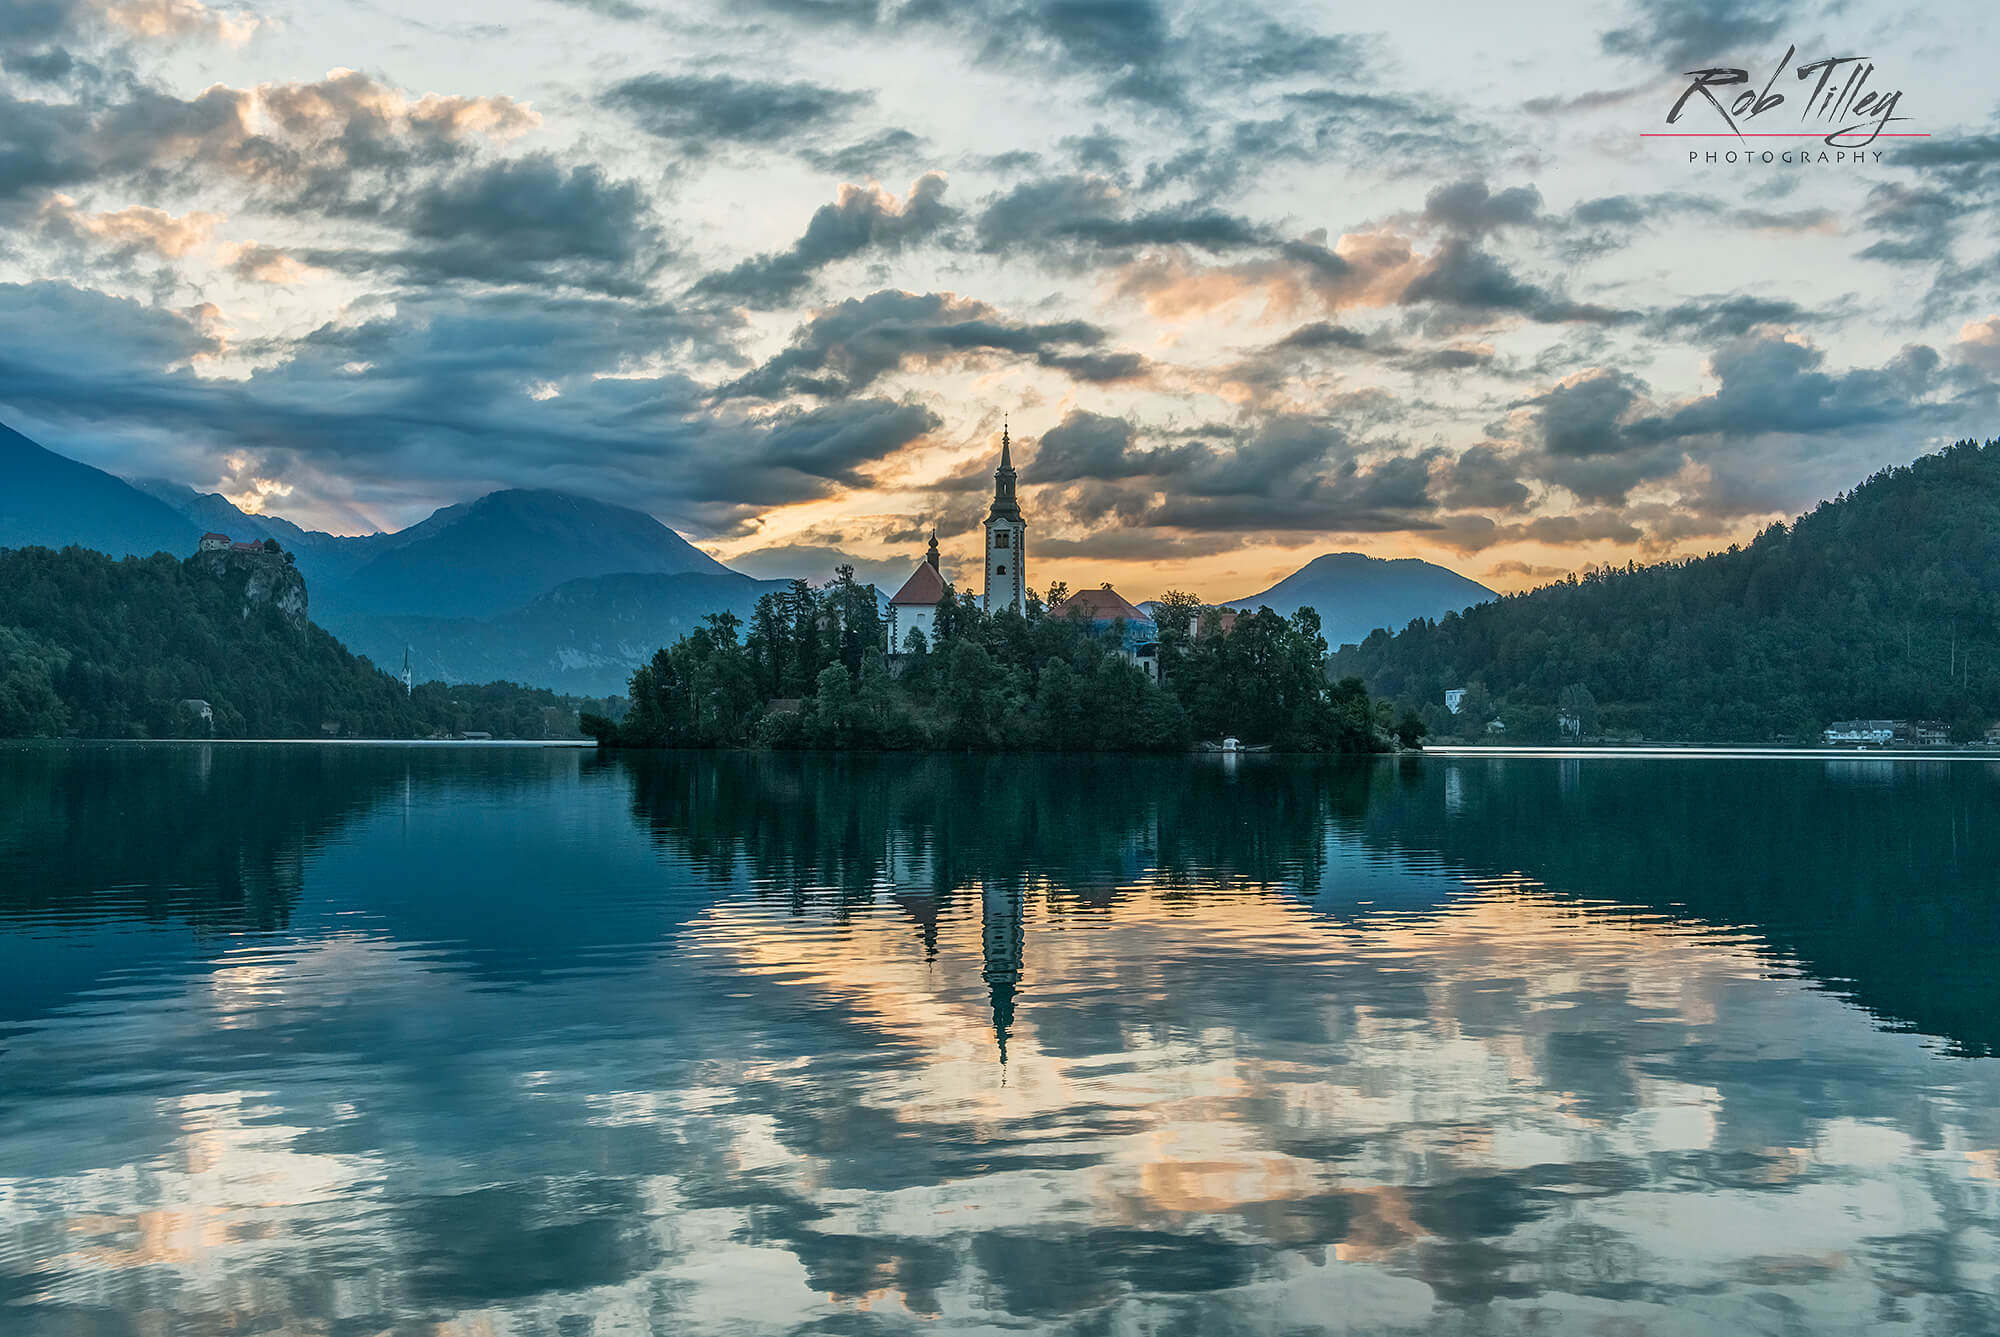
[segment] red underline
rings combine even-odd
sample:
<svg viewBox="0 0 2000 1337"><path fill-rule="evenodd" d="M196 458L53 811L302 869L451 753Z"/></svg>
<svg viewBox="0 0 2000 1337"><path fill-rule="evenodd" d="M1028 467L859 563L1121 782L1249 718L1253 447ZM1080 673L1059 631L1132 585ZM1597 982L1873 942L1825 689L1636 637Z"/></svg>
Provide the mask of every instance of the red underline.
<svg viewBox="0 0 2000 1337"><path fill-rule="evenodd" d="M1799 137L1822 139L1827 137L1817 132L1758 132L1739 135L1728 132L1640 132L1640 137L1693 137L1748 138ZM1931 137L1929 132L1891 132L1878 135L1874 138Z"/></svg>

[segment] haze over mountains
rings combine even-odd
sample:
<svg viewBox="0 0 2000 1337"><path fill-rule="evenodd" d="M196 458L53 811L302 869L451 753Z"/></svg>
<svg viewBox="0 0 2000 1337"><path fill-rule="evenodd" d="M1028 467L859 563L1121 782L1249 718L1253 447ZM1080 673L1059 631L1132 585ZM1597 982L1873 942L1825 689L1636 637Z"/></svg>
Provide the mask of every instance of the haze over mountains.
<svg viewBox="0 0 2000 1337"><path fill-rule="evenodd" d="M1436 564L1412 558L1385 560L1354 552L1324 554L1259 594L1221 601L1225 606L1251 610L1267 606L1289 617L1302 607L1313 607L1321 616L1324 635L1331 647L1360 642L1379 627L1398 632L1416 617L1434 618L1497 598L1496 591Z"/></svg>
<svg viewBox="0 0 2000 1337"><path fill-rule="evenodd" d="M843 556L831 550L795 549L783 554L815 569L780 571L777 552L763 556L754 577L728 568L652 517L631 509L546 490L510 489L444 508L398 532L345 537L305 529L278 515L245 513L225 497L161 479L124 480L58 454L0 426L0 547L80 545L116 556L191 553L203 532L218 531L238 540L273 538L291 553L310 587L312 618L355 651L394 671L408 650L416 679L475 682L503 679L584 695L622 694L631 670L714 612L729 611L747 620L758 598L796 576L823 581ZM1227 602L1235 606L1316 607L1334 645L1494 597L1485 587L1424 561L1382 561L1349 552L1323 556L1262 594ZM910 563L854 562L885 596L907 574Z"/></svg>
<svg viewBox="0 0 2000 1337"><path fill-rule="evenodd" d="M729 611L746 623L760 596L789 587L787 581L760 581L726 569L714 572L608 574L567 581L521 607L488 618L355 614L337 610L324 616L324 624L354 650L394 670L409 647L416 680L512 681L584 696L623 695L633 669L692 630L710 613Z"/></svg>

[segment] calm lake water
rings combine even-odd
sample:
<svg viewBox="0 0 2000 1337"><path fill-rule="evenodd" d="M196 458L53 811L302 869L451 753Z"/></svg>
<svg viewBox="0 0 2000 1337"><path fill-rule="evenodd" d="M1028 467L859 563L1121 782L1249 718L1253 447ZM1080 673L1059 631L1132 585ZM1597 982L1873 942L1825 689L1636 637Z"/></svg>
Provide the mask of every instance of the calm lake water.
<svg viewBox="0 0 2000 1337"><path fill-rule="evenodd" d="M2000 1315L2000 765L1986 762L1422 758L1355 761L601 756L544 750L185 746L0 750L0 1331L14 1335L829 1333L1996 1333Z"/></svg>

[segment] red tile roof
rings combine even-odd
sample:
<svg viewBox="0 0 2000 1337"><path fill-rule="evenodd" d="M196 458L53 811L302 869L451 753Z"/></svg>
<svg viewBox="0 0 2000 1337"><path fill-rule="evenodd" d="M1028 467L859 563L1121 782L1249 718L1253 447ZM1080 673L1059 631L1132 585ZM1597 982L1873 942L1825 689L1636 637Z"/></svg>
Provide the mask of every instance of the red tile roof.
<svg viewBox="0 0 2000 1337"><path fill-rule="evenodd" d="M211 531L202 535L202 541L217 539L225 541L229 541L229 536L218 532Z"/></svg>
<svg viewBox="0 0 2000 1337"><path fill-rule="evenodd" d="M938 570L926 561L919 564L912 575L890 601L893 605L912 606L934 606L944 595L946 586Z"/></svg>
<svg viewBox="0 0 2000 1337"><path fill-rule="evenodd" d="M1145 615L1121 596L1107 584L1100 588L1077 591L1051 610L1051 615L1059 618L1068 616L1073 608L1088 621L1108 621L1121 620L1135 622L1146 620Z"/></svg>

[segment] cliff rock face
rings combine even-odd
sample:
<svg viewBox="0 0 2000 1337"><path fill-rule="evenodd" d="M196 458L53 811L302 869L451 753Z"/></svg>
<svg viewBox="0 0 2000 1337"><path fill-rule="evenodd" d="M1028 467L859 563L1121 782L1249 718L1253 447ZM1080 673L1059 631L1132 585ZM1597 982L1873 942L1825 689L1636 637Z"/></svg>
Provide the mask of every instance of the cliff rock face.
<svg viewBox="0 0 2000 1337"><path fill-rule="evenodd" d="M228 550L198 552L186 560L190 569L240 588L242 616L247 618L255 605L266 604L275 607L290 625L303 630L307 623L308 596L304 577L282 554Z"/></svg>

